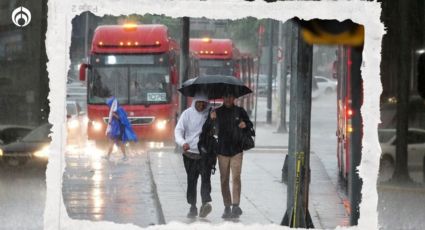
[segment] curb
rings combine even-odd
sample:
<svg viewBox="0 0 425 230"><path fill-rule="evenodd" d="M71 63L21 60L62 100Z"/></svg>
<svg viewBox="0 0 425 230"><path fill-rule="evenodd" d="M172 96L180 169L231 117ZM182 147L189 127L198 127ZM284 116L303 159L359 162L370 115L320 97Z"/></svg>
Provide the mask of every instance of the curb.
<svg viewBox="0 0 425 230"><path fill-rule="evenodd" d="M158 216L158 223L161 225L166 224L165 218L161 203L159 197L155 180L153 173L152 166L151 168L150 152L148 151L146 152L147 156L147 162L148 162L151 179L152 188L156 206L157 206Z"/></svg>
<svg viewBox="0 0 425 230"><path fill-rule="evenodd" d="M410 192L423 193L425 192L425 186L414 186L404 187L395 185L383 184L378 184L377 187L377 189L390 190L406 192Z"/></svg>
<svg viewBox="0 0 425 230"><path fill-rule="evenodd" d="M288 152L288 147L286 146L257 146L247 151L244 151L244 153L282 153L287 154Z"/></svg>

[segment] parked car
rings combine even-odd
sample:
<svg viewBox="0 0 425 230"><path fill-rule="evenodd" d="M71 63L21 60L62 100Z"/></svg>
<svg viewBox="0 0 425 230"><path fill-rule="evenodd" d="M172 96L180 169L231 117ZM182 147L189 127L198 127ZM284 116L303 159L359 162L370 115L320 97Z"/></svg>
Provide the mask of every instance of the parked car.
<svg viewBox="0 0 425 230"><path fill-rule="evenodd" d="M45 160L47 160L49 155L49 146L51 139L49 136L51 127L53 127L49 123L45 123L34 129L25 136L20 140L5 145L0 148L0 156L3 161L8 164L14 166L21 165L25 164L28 160L35 158Z"/></svg>
<svg viewBox="0 0 425 230"><path fill-rule="evenodd" d="M322 88L322 91L327 94L329 94L336 91L337 83L337 81L325 77L319 76L314 76L314 78L316 81L319 88Z"/></svg>
<svg viewBox="0 0 425 230"><path fill-rule="evenodd" d="M425 154L425 129L409 128L407 137L408 149L408 167L413 170L424 167L423 163ZM383 170L394 169L395 164L396 142L396 129L378 129L379 140L382 150L380 164L380 169Z"/></svg>
<svg viewBox="0 0 425 230"><path fill-rule="evenodd" d="M67 100L72 101L76 101L81 107L83 111L86 111L87 90L87 88L84 83L80 82L74 82L67 84Z"/></svg>
<svg viewBox="0 0 425 230"><path fill-rule="evenodd" d="M75 101L67 101L66 104L67 116L67 120L68 140L75 139L79 141L83 141L82 140L85 136L86 124L87 126L86 118L86 114L82 109L80 105Z"/></svg>
<svg viewBox="0 0 425 230"><path fill-rule="evenodd" d="M9 144L10 143L14 142L22 138L30 132L34 127L29 126L15 125L1 125L0 128L0 146Z"/></svg>
<svg viewBox="0 0 425 230"><path fill-rule="evenodd" d="M264 96L267 95L268 89L268 75L263 74L259 74L258 84L258 88L257 88L259 97L260 96ZM276 89L276 81L274 77L272 80L272 90L275 91Z"/></svg>
<svg viewBox="0 0 425 230"><path fill-rule="evenodd" d="M316 78L313 78L312 81L312 90L311 95L312 99L316 99L320 97L324 92L324 88L319 87L318 83ZM289 73L287 76L287 90L288 94L290 92L290 88L291 76Z"/></svg>
<svg viewBox="0 0 425 230"><path fill-rule="evenodd" d="M408 110L409 111L408 116L408 123L410 127L414 127L422 129L425 129L425 101L418 95L413 95L409 97ZM378 128L387 129L395 128L397 123L397 101L395 97L390 97L382 100L380 108L381 114L381 122Z"/></svg>

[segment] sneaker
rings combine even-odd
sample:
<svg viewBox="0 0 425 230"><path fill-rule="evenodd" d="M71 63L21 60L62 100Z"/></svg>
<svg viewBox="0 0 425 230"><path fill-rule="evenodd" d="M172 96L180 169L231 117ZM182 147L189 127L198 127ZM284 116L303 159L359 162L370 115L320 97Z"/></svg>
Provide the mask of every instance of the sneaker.
<svg viewBox="0 0 425 230"><path fill-rule="evenodd" d="M124 161L128 160L128 157L127 156L123 156L122 159Z"/></svg>
<svg viewBox="0 0 425 230"><path fill-rule="evenodd" d="M229 206L226 206L224 212L222 216L223 219L227 219L232 218L232 214L231 209Z"/></svg>
<svg viewBox="0 0 425 230"><path fill-rule="evenodd" d="M207 216L212 210L212 207L210 203L205 203L201 206L200 210L199 217L203 218Z"/></svg>
<svg viewBox="0 0 425 230"><path fill-rule="evenodd" d="M241 208L237 205L233 205L231 213L232 213L232 217L235 218L239 218L239 217L242 213L242 212Z"/></svg>
<svg viewBox="0 0 425 230"><path fill-rule="evenodd" d="M196 207L197 206L191 206L188 214L187 215L188 218L194 218L198 215L198 211Z"/></svg>

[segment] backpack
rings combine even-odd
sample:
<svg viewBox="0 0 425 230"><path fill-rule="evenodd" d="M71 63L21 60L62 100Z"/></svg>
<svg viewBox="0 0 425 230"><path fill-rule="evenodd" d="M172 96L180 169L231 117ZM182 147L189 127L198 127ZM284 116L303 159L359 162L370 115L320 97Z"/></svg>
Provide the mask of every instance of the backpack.
<svg viewBox="0 0 425 230"><path fill-rule="evenodd" d="M255 142L253 137L255 137L255 130L254 130L252 122L250 121L248 117L245 117L245 122L247 127L242 130L239 131L239 143L242 149L243 150L247 150L251 149L255 147ZM243 109L241 108L239 108L239 117L241 121L242 119Z"/></svg>
<svg viewBox="0 0 425 230"><path fill-rule="evenodd" d="M216 166L218 150L218 140L216 136L215 135L216 128L215 126L215 122L213 121L208 117L204 124L202 128L202 131L199 137L198 148L199 151L201 156L205 163L205 168L208 170L212 170L212 174L214 174L216 170Z"/></svg>

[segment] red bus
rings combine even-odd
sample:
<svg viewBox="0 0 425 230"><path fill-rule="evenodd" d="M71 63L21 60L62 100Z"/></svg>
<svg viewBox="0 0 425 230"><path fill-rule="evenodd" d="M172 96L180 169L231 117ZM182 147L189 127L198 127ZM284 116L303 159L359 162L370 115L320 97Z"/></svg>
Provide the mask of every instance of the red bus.
<svg viewBox="0 0 425 230"><path fill-rule="evenodd" d="M337 80L338 78L337 95L337 116L338 120L337 125L337 153L339 174L341 179L346 183L346 190L349 198L343 201L347 211L350 216L350 223L354 223L358 216L358 205L361 199L361 194L362 182L357 171L357 167L361 161L362 137L363 133L362 130L363 124L360 109L363 102L363 86L360 69L362 61L362 47L357 47L339 46L337 52L337 60L334 65Z"/></svg>
<svg viewBox="0 0 425 230"><path fill-rule="evenodd" d="M254 78L253 69L254 71L253 57L248 54L242 54L235 46L231 39L222 39L200 38L190 38L190 50L195 53L199 59L199 74L202 76L226 75L240 78L249 88L253 89ZM244 106L248 113L251 113L253 106L253 96L250 94L238 99L240 105Z"/></svg>
<svg viewBox="0 0 425 230"><path fill-rule="evenodd" d="M349 162L350 156L350 152L352 127L351 120L353 112L351 106L351 95L350 91L351 71L351 63L350 54L351 50L339 45L337 53L337 60L334 65L334 69L335 75L338 81L337 90L337 131L336 133L338 141L337 146L337 154L339 174L343 179L347 180L350 166Z"/></svg>
<svg viewBox="0 0 425 230"><path fill-rule="evenodd" d="M341 177L346 181L350 180L350 176L355 172L355 168L352 168L353 162L353 158L357 160L361 158L362 117L361 119L360 107L363 101L363 92L361 75L360 71L361 59L361 52L360 48L355 48L344 46L339 46L337 52L338 57L334 65L334 71L338 81L337 90L337 117L338 121L337 126L337 155L339 172Z"/></svg>
<svg viewBox="0 0 425 230"><path fill-rule="evenodd" d="M94 33L90 55L86 64L80 66L80 79L85 80L87 75L87 88L88 138L92 140L104 140L109 108L105 104L106 99L111 96L115 96L128 114L131 123L139 139L160 141L173 139L173 134L178 107L178 99L176 91L178 80L177 57L179 50L177 43L169 38L167 27L163 25L115 25L99 26Z"/></svg>
<svg viewBox="0 0 425 230"><path fill-rule="evenodd" d="M234 46L233 42L229 39L222 39L200 38L191 38L189 44L190 50L198 56L199 60L199 69L200 75L226 75L231 76L240 77L240 71L239 67L240 53Z"/></svg>

